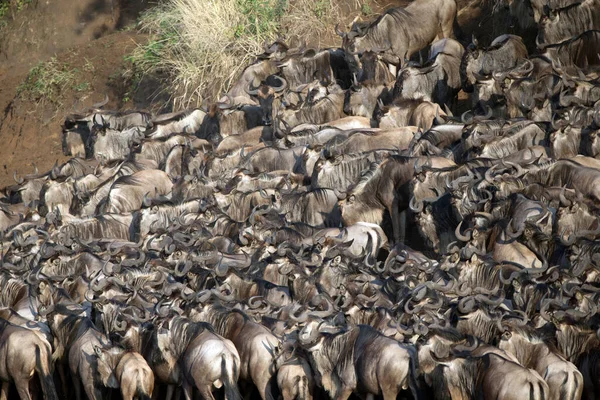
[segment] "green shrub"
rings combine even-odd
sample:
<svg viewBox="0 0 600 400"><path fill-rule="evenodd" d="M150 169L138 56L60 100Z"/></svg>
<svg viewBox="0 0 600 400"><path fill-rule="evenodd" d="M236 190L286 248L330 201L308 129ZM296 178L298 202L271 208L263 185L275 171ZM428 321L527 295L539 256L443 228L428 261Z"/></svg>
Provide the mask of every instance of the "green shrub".
<svg viewBox="0 0 600 400"><path fill-rule="evenodd" d="M18 95L23 96L33 101L46 100L56 103L59 97L64 90L69 87L75 87L76 83L75 71L71 69L65 64L59 62L53 57L48 61L39 63L32 68L24 82L17 88Z"/></svg>

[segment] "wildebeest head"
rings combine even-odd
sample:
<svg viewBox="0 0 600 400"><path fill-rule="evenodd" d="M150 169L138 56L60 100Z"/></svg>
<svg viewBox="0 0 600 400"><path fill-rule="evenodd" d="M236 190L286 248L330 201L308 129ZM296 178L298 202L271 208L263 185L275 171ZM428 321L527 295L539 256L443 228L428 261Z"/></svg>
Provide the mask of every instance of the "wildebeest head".
<svg viewBox="0 0 600 400"><path fill-rule="evenodd" d="M395 78L386 65L381 59L378 53L372 50L370 50L362 53L361 57L360 57L362 68L358 76L358 81L361 82L372 80L382 83L393 81Z"/></svg>
<svg viewBox="0 0 600 400"><path fill-rule="evenodd" d="M344 112L349 115L361 116L372 119L374 112L378 108L378 101L389 102L391 97L391 92L387 86L378 84L371 82L366 82L363 84L358 83L352 86L352 88L346 92L344 104Z"/></svg>
<svg viewBox="0 0 600 400"><path fill-rule="evenodd" d="M198 138L207 140L215 145L219 143L222 138L220 131L220 120L221 112L220 108L218 104L212 104L208 109L206 114L204 118L196 135Z"/></svg>
<svg viewBox="0 0 600 400"><path fill-rule="evenodd" d="M298 341L302 346L314 348L316 346L318 346L323 339L322 333L332 333L340 330L335 328L328 325L327 322L319 318L313 318L306 322L305 326L301 330L298 335Z"/></svg>
<svg viewBox="0 0 600 400"><path fill-rule="evenodd" d="M273 103L275 96L283 92L287 88L287 83L283 78L273 75L271 75L256 88L250 82L247 93L252 96L256 96L263 114L262 121L265 126L272 125L273 107Z"/></svg>

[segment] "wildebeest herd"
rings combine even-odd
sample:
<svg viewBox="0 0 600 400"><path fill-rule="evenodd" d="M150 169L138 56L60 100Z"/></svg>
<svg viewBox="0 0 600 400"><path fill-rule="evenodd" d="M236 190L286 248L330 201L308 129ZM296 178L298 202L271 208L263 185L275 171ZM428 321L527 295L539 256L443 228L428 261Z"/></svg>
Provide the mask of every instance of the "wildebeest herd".
<svg viewBox="0 0 600 400"><path fill-rule="evenodd" d="M456 16L455 0L416 0L405 8L390 9L371 23L354 22L348 31L336 27L343 46L329 49L291 48L281 39L266 47L224 97L206 107L157 116L143 111L112 112L98 107L65 117L62 150L73 158L45 173L16 177L17 184L4 189L0 210L2 261L0 272L0 398L119 398L184 398L346 399L353 395L368 399L595 399L600 397L600 224L597 216L600 203L600 86L596 67L600 62L600 0L513 1L508 4L521 25L538 24L537 55L530 55L520 36L502 35L486 47L453 39ZM429 57L423 62L414 58L429 45ZM458 101L461 89L471 99Z"/></svg>

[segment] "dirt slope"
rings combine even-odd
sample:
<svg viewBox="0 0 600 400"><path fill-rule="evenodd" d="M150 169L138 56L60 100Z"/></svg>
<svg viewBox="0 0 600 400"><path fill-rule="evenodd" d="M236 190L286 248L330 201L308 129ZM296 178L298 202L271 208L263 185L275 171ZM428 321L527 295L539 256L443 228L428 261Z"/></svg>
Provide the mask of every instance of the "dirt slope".
<svg viewBox="0 0 600 400"><path fill-rule="evenodd" d="M147 39L136 32L134 25L139 13L149 6L147 0L34 0L19 11L14 11L6 26L0 30L0 187L13 183L12 175L15 170L20 175L33 172L33 162L43 171L49 170L56 161L61 162L67 159L62 155L60 125L66 114L76 109L82 109L102 100L106 93L111 101L106 105L106 109L148 108L163 104L163 99L152 98L159 83L153 82L144 83L135 95L130 95L131 84L123 76L125 66L124 57L139 43ZM460 11L458 20L465 37L469 39L474 30L483 45L493 39L497 32L488 32L491 25L495 31L507 32L506 21L507 10L502 11L482 28L473 22L490 13L494 2L487 0L457 0ZM19 92L19 87L27 78L30 70L39 63L48 61L71 74L73 80L56 96L33 99ZM410 0L373 0L370 4L375 14L393 6L406 6ZM340 4L355 10L355 0L339 0ZM348 21L339 21L346 24L355 15L348 15Z"/></svg>

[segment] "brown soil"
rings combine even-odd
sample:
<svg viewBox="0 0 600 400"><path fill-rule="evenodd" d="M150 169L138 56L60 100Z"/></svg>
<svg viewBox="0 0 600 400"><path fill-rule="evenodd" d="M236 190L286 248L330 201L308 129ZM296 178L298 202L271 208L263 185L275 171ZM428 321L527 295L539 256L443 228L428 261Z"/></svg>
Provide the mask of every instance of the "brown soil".
<svg viewBox="0 0 600 400"><path fill-rule="evenodd" d="M43 171L50 169L55 162L65 161L61 148L61 123L66 115L75 108L82 109L102 100L105 93L110 97L106 109L149 108L156 109L156 105L169 107L164 98L154 98L158 82L144 82L132 100L122 101L131 84L123 78L124 58L139 43L144 42L145 37L137 33L133 26L140 12L148 7L148 0L34 0L23 9L15 13L6 26L0 30L0 187L13 183L12 175L15 170L19 175L33 172L33 162ZM55 99L40 99L33 101L17 94L17 88L26 78L31 68L39 62L46 61L52 57L72 70L77 70L77 81L88 83L83 90L70 88ZM491 13L491 2L484 0L458 0L460 12L458 20L465 37L470 38L472 31L483 38L482 43L495 37L472 22ZM370 3L374 14L393 6L406 6L410 0L375 0ZM340 4L351 10L356 10L357 0L340 0ZM485 24L507 32L506 21L498 20L495 25ZM355 17L349 13L348 21L339 21L346 24Z"/></svg>

